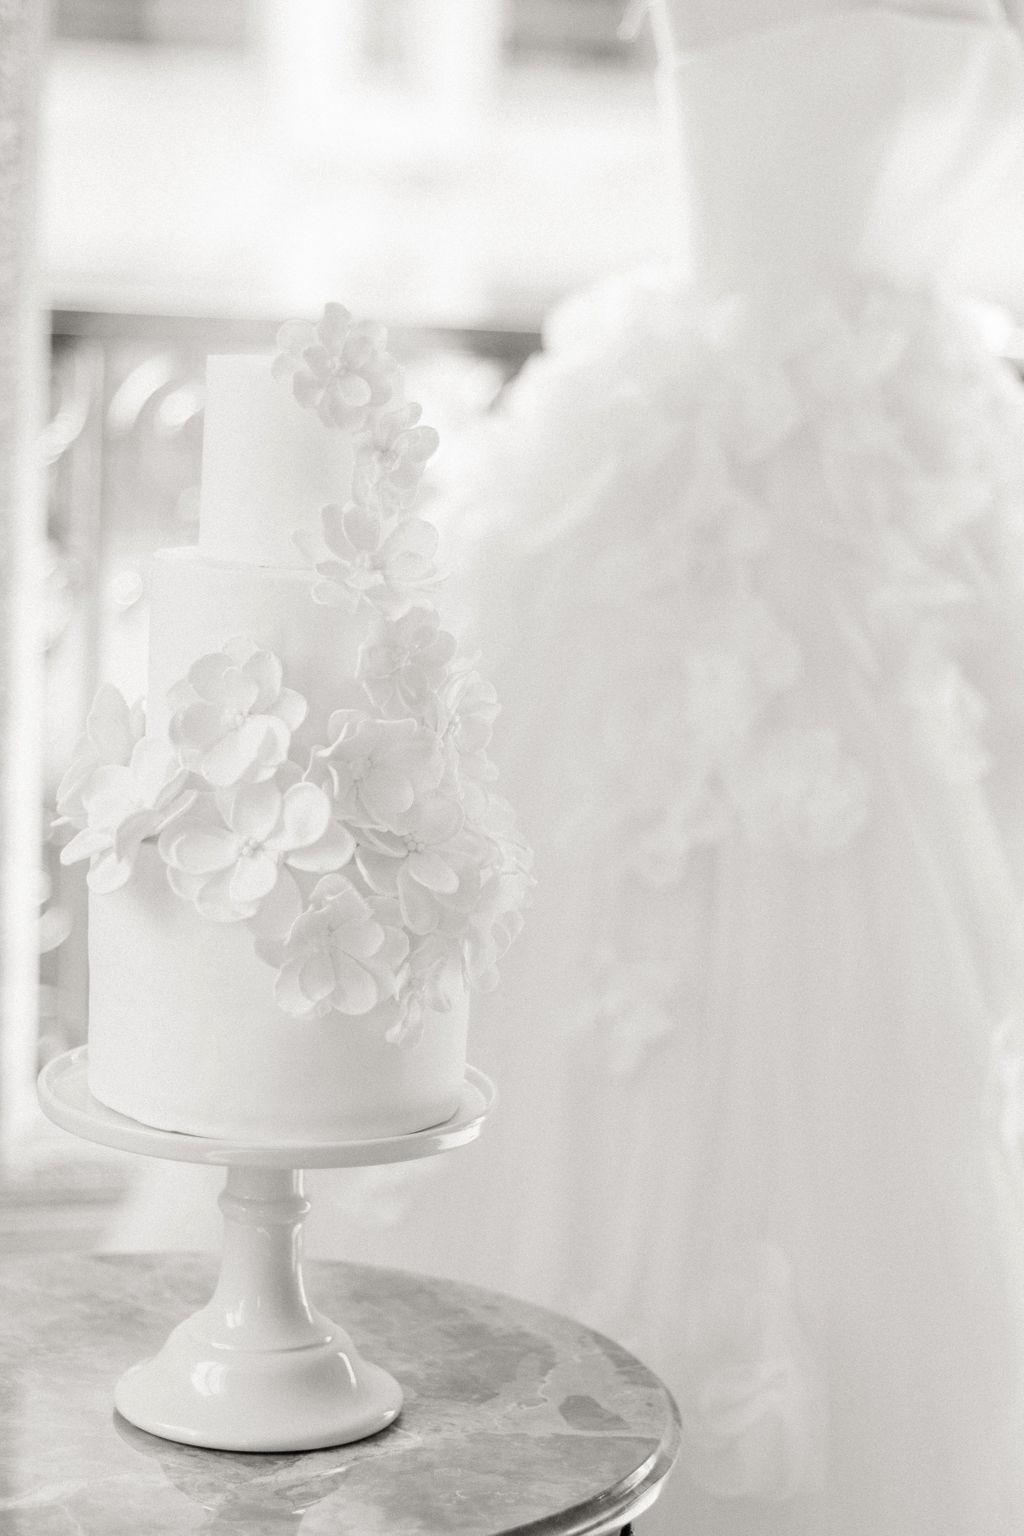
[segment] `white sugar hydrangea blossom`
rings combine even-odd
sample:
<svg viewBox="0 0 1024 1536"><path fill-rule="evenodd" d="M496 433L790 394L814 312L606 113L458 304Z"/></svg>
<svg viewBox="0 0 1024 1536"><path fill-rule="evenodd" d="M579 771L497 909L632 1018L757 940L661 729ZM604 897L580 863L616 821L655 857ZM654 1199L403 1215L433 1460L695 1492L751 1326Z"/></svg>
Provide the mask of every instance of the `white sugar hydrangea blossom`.
<svg viewBox="0 0 1024 1536"><path fill-rule="evenodd" d="M244 781L257 782L269 779L287 758L292 733L305 720L307 703L295 690L283 687L281 661L241 637L228 642L223 652L205 656L192 665L186 679L173 689L169 700L173 711L169 731L171 742L180 749L182 763L195 768L208 783L225 788Z"/></svg>
<svg viewBox="0 0 1024 1536"><path fill-rule="evenodd" d="M382 327L354 322L343 306L331 304L317 326L296 322L282 328L273 372L291 384L297 402L353 442L353 474L348 500L321 509L323 543L312 556L310 600L361 615L366 625L355 676L314 744L302 736L309 701L288 685L280 659L242 635L195 662L168 694L166 732L147 735L144 710L108 686L101 688L58 796L59 818L76 832L62 852L63 863L89 859L89 884L98 894L127 884L143 841L154 845L175 894L211 922L247 924L257 953L275 971L274 994L281 1011L296 1018L379 1015L387 1040L415 1041L429 1011L450 1007L452 981L485 989L496 982L496 964L516 935L532 877L509 807L491 789L496 772L486 753L498 705L493 691L442 625L436 608L438 531L413 510L424 467L437 446L437 434L419 423L420 407L404 401L401 376Z"/></svg>

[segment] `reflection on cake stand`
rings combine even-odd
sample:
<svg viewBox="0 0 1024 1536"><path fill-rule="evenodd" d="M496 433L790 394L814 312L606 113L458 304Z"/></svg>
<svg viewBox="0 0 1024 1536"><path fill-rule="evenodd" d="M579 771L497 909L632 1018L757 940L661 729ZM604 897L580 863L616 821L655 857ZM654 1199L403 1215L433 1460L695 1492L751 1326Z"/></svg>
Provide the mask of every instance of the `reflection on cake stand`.
<svg viewBox="0 0 1024 1536"><path fill-rule="evenodd" d="M128 1369L115 1387L115 1404L124 1418L147 1432L185 1444L243 1452L293 1452L349 1443L382 1430L399 1415L402 1388L385 1370L363 1358L345 1330L317 1311L307 1299L302 1269L301 1227L310 1206L302 1190L302 1171L309 1168L365 1166L419 1159L474 1141L495 1095L486 1076L468 1067L456 1114L442 1124L413 1134L362 1141L271 1145L198 1137L156 1129L106 1108L90 1095L87 1080L87 1047L81 1047L50 1062L39 1077L39 1100L48 1118L74 1135L115 1148L171 1160L225 1166L228 1178L218 1201L224 1216L223 1253L217 1285L208 1304L174 1329L158 1354Z"/></svg>

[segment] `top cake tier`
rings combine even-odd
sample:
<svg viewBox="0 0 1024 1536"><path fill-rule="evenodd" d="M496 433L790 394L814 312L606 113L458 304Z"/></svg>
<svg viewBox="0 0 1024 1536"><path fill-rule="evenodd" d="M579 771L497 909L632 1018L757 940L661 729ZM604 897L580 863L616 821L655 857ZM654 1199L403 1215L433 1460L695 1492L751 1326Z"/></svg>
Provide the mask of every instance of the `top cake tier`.
<svg viewBox="0 0 1024 1536"><path fill-rule="evenodd" d="M208 360L206 405L203 443L199 549L213 559L272 566L301 566L309 563L296 542L296 533L316 534L322 505L346 501L351 483L352 450L348 434L330 430L313 411L297 409L289 381L273 377L270 355L214 355Z"/></svg>

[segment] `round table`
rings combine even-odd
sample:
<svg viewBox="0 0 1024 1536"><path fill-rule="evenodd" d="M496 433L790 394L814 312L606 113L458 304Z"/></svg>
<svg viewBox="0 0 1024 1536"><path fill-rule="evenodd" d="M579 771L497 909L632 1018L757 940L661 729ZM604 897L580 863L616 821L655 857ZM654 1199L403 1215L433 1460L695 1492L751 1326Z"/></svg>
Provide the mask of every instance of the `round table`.
<svg viewBox="0 0 1024 1536"><path fill-rule="evenodd" d="M48 1254L7 1260L0 1269L0 1529L22 1536L53 1536L71 1529L88 1536L176 1536L189 1532L325 1536L604 1536L620 1532L655 1499L678 1451L676 1407L660 1380L617 1344L561 1316L488 1291L403 1272L346 1264L307 1264L308 1291L316 1304L345 1317L361 1346L402 1382L406 1400L398 1421L373 1437L340 1448L285 1455L205 1451L147 1435L112 1410L113 1385L124 1369L161 1344L170 1326L208 1299L217 1271L212 1256Z"/></svg>

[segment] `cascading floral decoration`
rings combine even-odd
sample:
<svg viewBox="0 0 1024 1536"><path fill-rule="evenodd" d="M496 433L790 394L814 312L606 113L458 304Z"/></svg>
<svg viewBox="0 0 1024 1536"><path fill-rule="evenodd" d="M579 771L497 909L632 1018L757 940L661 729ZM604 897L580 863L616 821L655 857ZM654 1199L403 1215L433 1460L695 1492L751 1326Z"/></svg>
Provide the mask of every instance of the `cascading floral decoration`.
<svg viewBox="0 0 1024 1536"><path fill-rule="evenodd" d="M294 321L282 327L273 372L291 385L296 401L353 440L353 475L348 500L322 508L322 547L311 551L311 600L364 616L366 628L354 678L330 716L324 741L300 747L296 736L308 714L308 701L286 684L280 660L247 637L233 637L220 652L199 658L170 693L167 734L147 735L144 710L108 685L100 689L58 796L59 819L75 829L61 861L90 860L88 884L99 895L129 882L142 844L155 845L173 891L210 921L248 924L259 956L276 969L275 998L282 1011L297 1018L367 1014L376 1009L389 1040L415 1040L427 1011L449 1007L452 978L483 989L495 983L495 965L521 925L519 912L530 886L529 861L507 805L493 792L494 769L487 752L497 705L493 690L442 627L436 607L438 531L413 510L422 475L439 439L404 395L402 376L379 325L356 323L341 305L328 304L318 325Z"/></svg>

